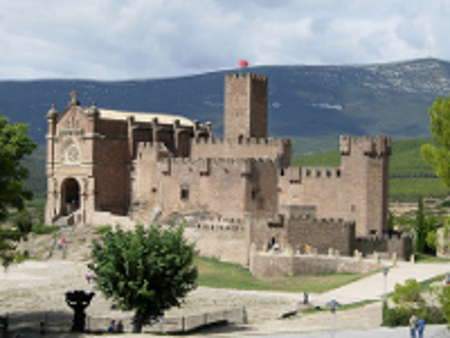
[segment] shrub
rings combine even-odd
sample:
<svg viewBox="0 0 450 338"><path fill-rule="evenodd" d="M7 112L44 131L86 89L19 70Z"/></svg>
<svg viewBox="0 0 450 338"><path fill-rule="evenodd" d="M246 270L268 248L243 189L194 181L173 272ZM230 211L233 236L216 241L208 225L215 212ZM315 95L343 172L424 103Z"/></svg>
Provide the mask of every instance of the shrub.
<svg viewBox="0 0 450 338"><path fill-rule="evenodd" d="M49 226L41 223L37 223L32 226L32 233L39 235L44 234L48 234L53 233L59 230L60 228L57 226Z"/></svg>
<svg viewBox="0 0 450 338"><path fill-rule="evenodd" d="M29 210L25 208L25 209L18 211L12 218L13 223L19 230L22 234L28 234L32 229L32 224L33 224L32 220L32 216Z"/></svg>
<svg viewBox="0 0 450 338"><path fill-rule="evenodd" d="M389 308L386 302L383 302L382 315L382 325L391 327L402 326L408 326L410 317L414 314L418 317L425 319L426 324L442 324L447 322L442 311L440 308L433 306L429 306L418 309L415 309L401 306L392 308Z"/></svg>
<svg viewBox="0 0 450 338"><path fill-rule="evenodd" d="M101 226L94 228L94 233L101 236L107 233L112 229L110 225L105 225Z"/></svg>

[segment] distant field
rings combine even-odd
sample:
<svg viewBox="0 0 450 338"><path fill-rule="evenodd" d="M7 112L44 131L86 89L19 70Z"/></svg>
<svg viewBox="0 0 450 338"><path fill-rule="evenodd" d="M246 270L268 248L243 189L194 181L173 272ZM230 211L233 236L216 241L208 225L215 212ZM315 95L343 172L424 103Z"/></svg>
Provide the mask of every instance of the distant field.
<svg viewBox="0 0 450 338"><path fill-rule="evenodd" d="M414 199L418 196L432 196L439 197L448 195L450 191L442 185L440 179L435 177L432 168L426 165L423 160L420 151L422 145L428 143L433 143L431 138L407 140L393 142L392 153L390 160L390 167L389 194L391 199L406 199L410 198ZM299 166L324 167L336 167L340 165L340 155L338 150L329 151L295 158L291 161L292 165Z"/></svg>

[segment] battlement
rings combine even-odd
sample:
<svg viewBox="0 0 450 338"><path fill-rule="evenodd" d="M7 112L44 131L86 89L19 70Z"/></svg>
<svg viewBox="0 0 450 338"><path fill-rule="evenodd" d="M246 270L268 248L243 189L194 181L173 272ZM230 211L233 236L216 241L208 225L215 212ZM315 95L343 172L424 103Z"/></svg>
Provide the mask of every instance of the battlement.
<svg viewBox="0 0 450 338"><path fill-rule="evenodd" d="M191 228L195 228L199 230L212 231L232 231L237 232L244 231L245 228L243 220L241 218L237 218L220 216L206 216L202 215L202 216L193 217L189 223Z"/></svg>
<svg viewBox="0 0 450 338"><path fill-rule="evenodd" d="M235 73L231 74L226 74L225 76L225 80L227 81L231 81L241 79L248 79L255 80L263 82L268 82L268 78L264 76L250 73Z"/></svg>
<svg viewBox="0 0 450 338"><path fill-rule="evenodd" d="M291 141L288 139L261 138L255 138L250 138L234 139L226 138L228 139L218 138L210 138L212 139L199 138L195 139L194 143L198 145L208 145L212 146L219 145L223 145L248 146L260 145L263 146L273 146L277 147L291 144Z"/></svg>
<svg viewBox="0 0 450 338"><path fill-rule="evenodd" d="M303 214L295 216L294 216L289 219L290 222L301 221L309 220L310 227L311 226L328 225L332 226L341 227L355 227L355 222L353 221L346 221L340 218L339 219L329 218L314 218L316 217L311 218L309 214Z"/></svg>
<svg viewBox="0 0 450 338"><path fill-rule="evenodd" d="M358 138L347 135L340 135L340 151L341 155L349 155L360 152L367 156L388 156L391 154L392 146L391 138L387 136L379 136L375 138L363 136Z"/></svg>
<svg viewBox="0 0 450 338"><path fill-rule="evenodd" d="M385 234L377 236L362 237L358 237L356 238L356 242L363 243L371 243L376 244L381 243L385 241L399 241L405 239L411 239L413 235L402 233L398 233L400 234L389 235Z"/></svg>
<svg viewBox="0 0 450 338"><path fill-rule="evenodd" d="M290 162L291 144L290 140L286 139L260 138L252 138L232 139L228 138L224 139L218 138L212 138L208 139L194 139L191 145L191 157L196 158L215 158L219 156L226 158L268 158L279 161L284 167L288 166Z"/></svg>
<svg viewBox="0 0 450 338"><path fill-rule="evenodd" d="M138 159L145 158L149 156L158 156L164 154L166 156L170 155L168 150L163 142L139 142L137 143L136 154L136 158Z"/></svg>
<svg viewBox="0 0 450 338"><path fill-rule="evenodd" d="M248 159L250 158L162 158L158 163L159 170L166 175L170 174L172 170L178 171L184 169L189 169L189 172L193 172L202 175L209 175L211 170L218 170L228 172L238 172L242 175L250 175L252 172L252 165L259 163L263 163L275 166L277 165L276 161L268 158Z"/></svg>
<svg viewBox="0 0 450 338"><path fill-rule="evenodd" d="M302 178L304 179L308 179L325 178L323 179L339 178L342 176L342 172L341 168L333 168L313 167L307 167L305 168L301 168L302 174Z"/></svg>
<svg viewBox="0 0 450 338"><path fill-rule="evenodd" d="M161 142L138 142L137 145L137 151L144 151L148 149L155 149L153 148L158 147Z"/></svg>
<svg viewBox="0 0 450 338"><path fill-rule="evenodd" d="M321 218L315 217L315 212L305 212L303 213L291 214L286 218L284 213L279 214L275 214L267 213L269 214L256 215L249 213L245 214L247 218L255 220L258 222L271 223L276 223L285 222L289 223L299 221L307 221L312 226L322 225L326 225L344 227L355 227L355 221L347 221L340 218L336 219L332 218Z"/></svg>

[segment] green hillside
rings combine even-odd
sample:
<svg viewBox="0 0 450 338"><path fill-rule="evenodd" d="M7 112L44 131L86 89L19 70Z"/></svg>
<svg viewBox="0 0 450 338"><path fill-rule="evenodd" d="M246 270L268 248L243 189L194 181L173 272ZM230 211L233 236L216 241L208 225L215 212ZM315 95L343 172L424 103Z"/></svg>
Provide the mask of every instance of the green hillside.
<svg viewBox="0 0 450 338"><path fill-rule="evenodd" d="M419 196L446 196L450 191L442 185L441 180L435 177L433 169L425 164L420 153L420 149L423 144L433 142L432 138L422 138L424 139L406 140L393 142L393 152L390 158L390 165L389 194L391 199L413 199ZM340 158L339 149L295 158L291 161L292 165L299 166L322 167L336 167L340 165Z"/></svg>

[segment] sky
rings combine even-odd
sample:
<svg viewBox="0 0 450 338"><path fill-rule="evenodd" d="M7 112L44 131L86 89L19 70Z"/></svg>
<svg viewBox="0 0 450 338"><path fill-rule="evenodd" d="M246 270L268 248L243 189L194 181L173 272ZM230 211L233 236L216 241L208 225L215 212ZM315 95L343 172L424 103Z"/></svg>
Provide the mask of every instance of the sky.
<svg viewBox="0 0 450 338"><path fill-rule="evenodd" d="M107 80L144 79L184 76L237 68L239 59L247 59L251 66L274 65L346 65L394 62L430 57L450 61L450 45L448 35L450 31L450 0L190 0L0 0L0 80L13 79L84 79Z"/></svg>

